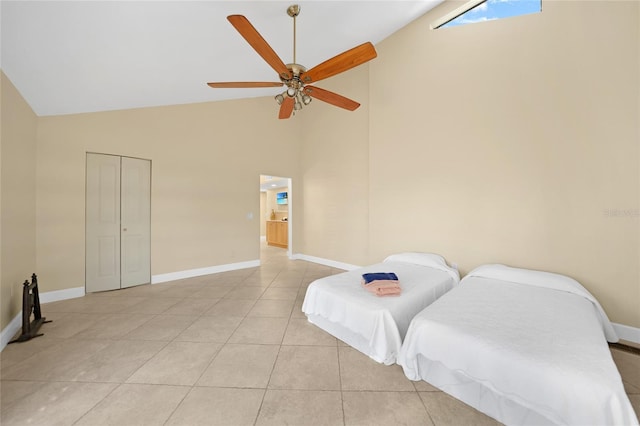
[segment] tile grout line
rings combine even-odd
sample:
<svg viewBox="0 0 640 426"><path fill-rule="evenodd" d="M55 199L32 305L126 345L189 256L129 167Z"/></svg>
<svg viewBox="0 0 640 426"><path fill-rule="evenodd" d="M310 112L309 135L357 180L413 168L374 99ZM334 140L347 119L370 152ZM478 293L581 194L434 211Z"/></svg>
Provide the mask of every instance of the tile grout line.
<svg viewBox="0 0 640 426"><path fill-rule="evenodd" d="M274 370L279 358L282 347L282 343L286 334L286 330L287 330L290 323L291 317L293 314L293 308L292 306L289 316L280 344L278 346L278 352L275 359L273 364L261 399L253 424L254 426L256 425L261 413L269 386ZM266 288L270 288L276 278L280 273L278 273ZM295 307L295 301L294 304Z"/></svg>
<svg viewBox="0 0 640 426"><path fill-rule="evenodd" d="M339 383L340 387L341 411L342 409L342 419L343 425L346 425L346 416L344 406L344 392L342 382L341 360L340 352L340 348L337 341L336 342L336 352L338 364Z"/></svg>

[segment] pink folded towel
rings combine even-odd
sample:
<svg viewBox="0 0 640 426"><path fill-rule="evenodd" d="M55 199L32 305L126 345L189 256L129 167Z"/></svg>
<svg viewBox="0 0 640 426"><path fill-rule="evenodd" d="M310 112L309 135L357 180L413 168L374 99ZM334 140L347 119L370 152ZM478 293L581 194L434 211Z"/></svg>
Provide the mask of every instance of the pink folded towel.
<svg viewBox="0 0 640 426"><path fill-rule="evenodd" d="M401 289L398 280L376 280L366 284L364 279L361 284L368 291L377 296L397 296L401 294Z"/></svg>
<svg viewBox="0 0 640 426"><path fill-rule="evenodd" d="M376 296L398 296L402 293L400 287L393 288L387 287L389 288L377 288L375 292Z"/></svg>

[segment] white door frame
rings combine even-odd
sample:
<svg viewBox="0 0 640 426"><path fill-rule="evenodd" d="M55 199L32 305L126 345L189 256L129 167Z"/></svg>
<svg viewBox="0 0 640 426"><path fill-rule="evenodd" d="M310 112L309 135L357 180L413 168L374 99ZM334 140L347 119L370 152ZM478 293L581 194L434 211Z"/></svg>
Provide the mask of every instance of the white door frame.
<svg viewBox="0 0 640 426"><path fill-rule="evenodd" d="M292 178L287 178L287 184L288 196L287 194L288 202L288 214L287 218L288 222L287 226L288 228L288 236L287 255L290 260L292 258L293 226L292 228L293 207L293 203L291 202L292 198Z"/></svg>

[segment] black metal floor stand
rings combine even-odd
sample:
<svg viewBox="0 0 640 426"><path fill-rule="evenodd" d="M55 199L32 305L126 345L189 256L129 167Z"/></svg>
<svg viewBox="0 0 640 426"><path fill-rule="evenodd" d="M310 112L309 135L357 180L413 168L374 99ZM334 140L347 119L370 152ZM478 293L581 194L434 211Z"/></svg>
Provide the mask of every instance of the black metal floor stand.
<svg viewBox="0 0 640 426"><path fill-rule="evenodd" d="M41 312L37 280L35 272L32 277L31 284L27 279L23 285L23 296L22 319L22 332L19 337L7 343L8 344L27 341L35 337L42 336L44 333L37 333L42 324L52 322L51 319L47 321L45 317L42 317ZM31 320L31 315L33 313L35 319Z"/></svg>

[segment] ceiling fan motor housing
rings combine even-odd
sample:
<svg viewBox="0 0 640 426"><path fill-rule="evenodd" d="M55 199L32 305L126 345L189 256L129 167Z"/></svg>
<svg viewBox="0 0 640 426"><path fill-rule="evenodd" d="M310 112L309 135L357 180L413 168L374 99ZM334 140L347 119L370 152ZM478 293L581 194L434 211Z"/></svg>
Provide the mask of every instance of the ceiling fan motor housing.
<svg viewBox="0 0 640 426"><path fill-rule="evenodd" d="M291 63L286 65L289 70L291 71L292 77L287 79L280 76L280 80L289 88L300 90L303 88L304 84L300 77L307 69L303 66L295 63Z"/></svg>

